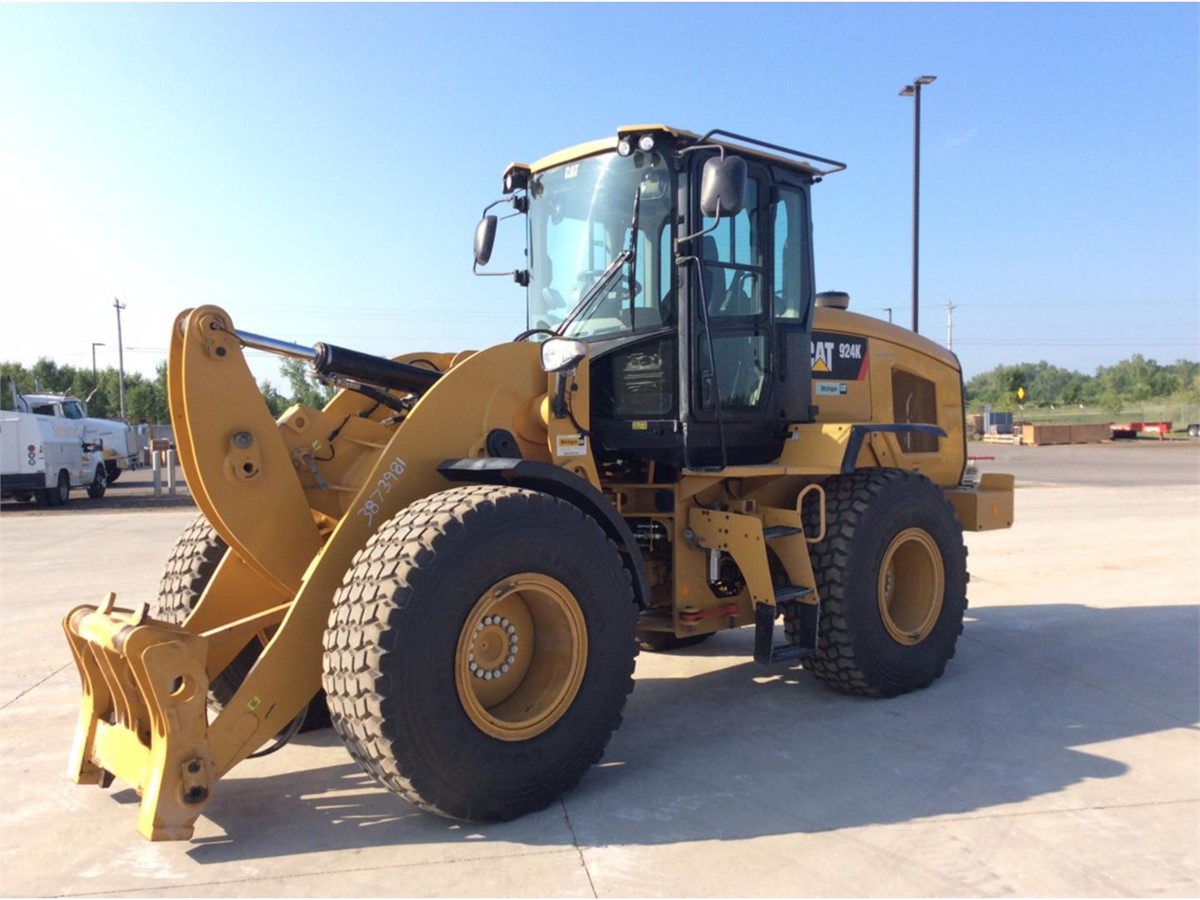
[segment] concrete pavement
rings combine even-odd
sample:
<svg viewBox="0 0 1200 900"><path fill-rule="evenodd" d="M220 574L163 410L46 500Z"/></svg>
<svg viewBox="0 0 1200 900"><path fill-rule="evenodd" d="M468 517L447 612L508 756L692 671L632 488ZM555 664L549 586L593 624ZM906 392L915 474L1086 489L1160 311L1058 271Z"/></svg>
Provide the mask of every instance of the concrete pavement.
<svg viewBox="0 0 1200 900"><path fill-rule="evenodd" d="M972 604L956 658L932 688L887 702L845 697L823 689L796 667L754 665L750 630L725 633L690 651L639 657L636 688L607 754L577 789L546 811L505 825L465 826L420 813L364 776L330 731L301 736L275 755L244 763L219 784L191 843L150 844L135 833L136 797L118 783L110 791L72 785L64 775L78 701L78 683L58 621L70 607L116 589L121 603L153 598L167 551L194 511L175 507L104 514L0 515L0 894L18 895L289 896L712 896L1197 895L1200 877L1200 454L1155 457L1152 479L1130 470L1120 486L1073 484L1070 466L1021 479L1013 530L969 536ZM980 464L999 470L1045 464L1044 448L1002 448L1013 458ZM1085 459L1086 472L1095 472L1112 456Z"/></svg>

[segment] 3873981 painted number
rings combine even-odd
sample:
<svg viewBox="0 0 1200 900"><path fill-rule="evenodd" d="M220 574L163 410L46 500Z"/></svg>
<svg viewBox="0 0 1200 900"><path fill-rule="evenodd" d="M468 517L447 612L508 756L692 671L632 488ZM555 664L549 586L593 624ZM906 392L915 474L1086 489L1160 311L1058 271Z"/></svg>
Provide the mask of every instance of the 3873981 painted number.
<svg viewBox="0 0 1200 900"><path fill-rule="evenodd" d="M358 515L368 518L368 527L373 527L375 518L381 511L382 502L384 497L391 492L393 485L405 471L406 465L404 460L398 457L391 461L387 469L377 481L375 488L368 496L358 510Z"/></svg>

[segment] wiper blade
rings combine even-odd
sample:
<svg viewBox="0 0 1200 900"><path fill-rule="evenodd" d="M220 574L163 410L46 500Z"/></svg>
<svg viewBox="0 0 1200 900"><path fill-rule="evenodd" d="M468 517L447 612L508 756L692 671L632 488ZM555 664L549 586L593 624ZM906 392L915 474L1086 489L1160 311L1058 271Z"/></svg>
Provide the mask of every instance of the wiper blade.
<svg viewBox="0 0 1200 900"><path fill-rule="evenodd" d="M556 334L562 335L570 325L587 311L598 299L606 294L610 288L623 267L633 256L633 252L627 249L619 253L593 284L580 299L574 308L555 330Z"/></svg>

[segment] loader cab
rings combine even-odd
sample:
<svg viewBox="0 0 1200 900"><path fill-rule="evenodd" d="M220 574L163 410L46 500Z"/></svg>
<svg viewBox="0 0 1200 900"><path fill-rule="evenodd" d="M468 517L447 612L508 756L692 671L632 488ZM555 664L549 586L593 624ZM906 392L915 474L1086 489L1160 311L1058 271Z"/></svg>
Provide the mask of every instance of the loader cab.
<svg viewBox="0 0 1200 900"><path fill-rule="evenodd" d="M810 344L813 291L809 190L822 173L807 164L745 144L720 141L716 131L703 136L656 127L553 156L521 172L528 233L528 326L589 343L593 448L598 460L651 459L680 468L762 463L777 458L789 425L814 418L811 402ZM745 163L739 208L701 209L707 162L736 157Z"/></svg>

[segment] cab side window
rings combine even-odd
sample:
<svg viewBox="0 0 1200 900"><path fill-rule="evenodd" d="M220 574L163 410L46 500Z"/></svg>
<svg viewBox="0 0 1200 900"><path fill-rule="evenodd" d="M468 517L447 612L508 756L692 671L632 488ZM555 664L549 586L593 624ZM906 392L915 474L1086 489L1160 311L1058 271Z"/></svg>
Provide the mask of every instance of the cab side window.
<svg viewBox="0 0 1200 900"><path fill-rule="evenodd" d="M774 314L777 319L798 320L803 318L803 287L806 268L805 250L806 216L803 193L796 189L781 187L778 191L778 200L774 206L773 241L773 298Z"/></svg>
<svg viewBox="0 0 1200 900"><path fill-rule="evenodd" d="M702 247L705 299L709 317L757 316L763 311L764 255L762 251L758 208L759 186L753 178L747 184L744 208L738 215L717 220L704 218L704 229L717 225L713 232L705 236Z"/></svg>

